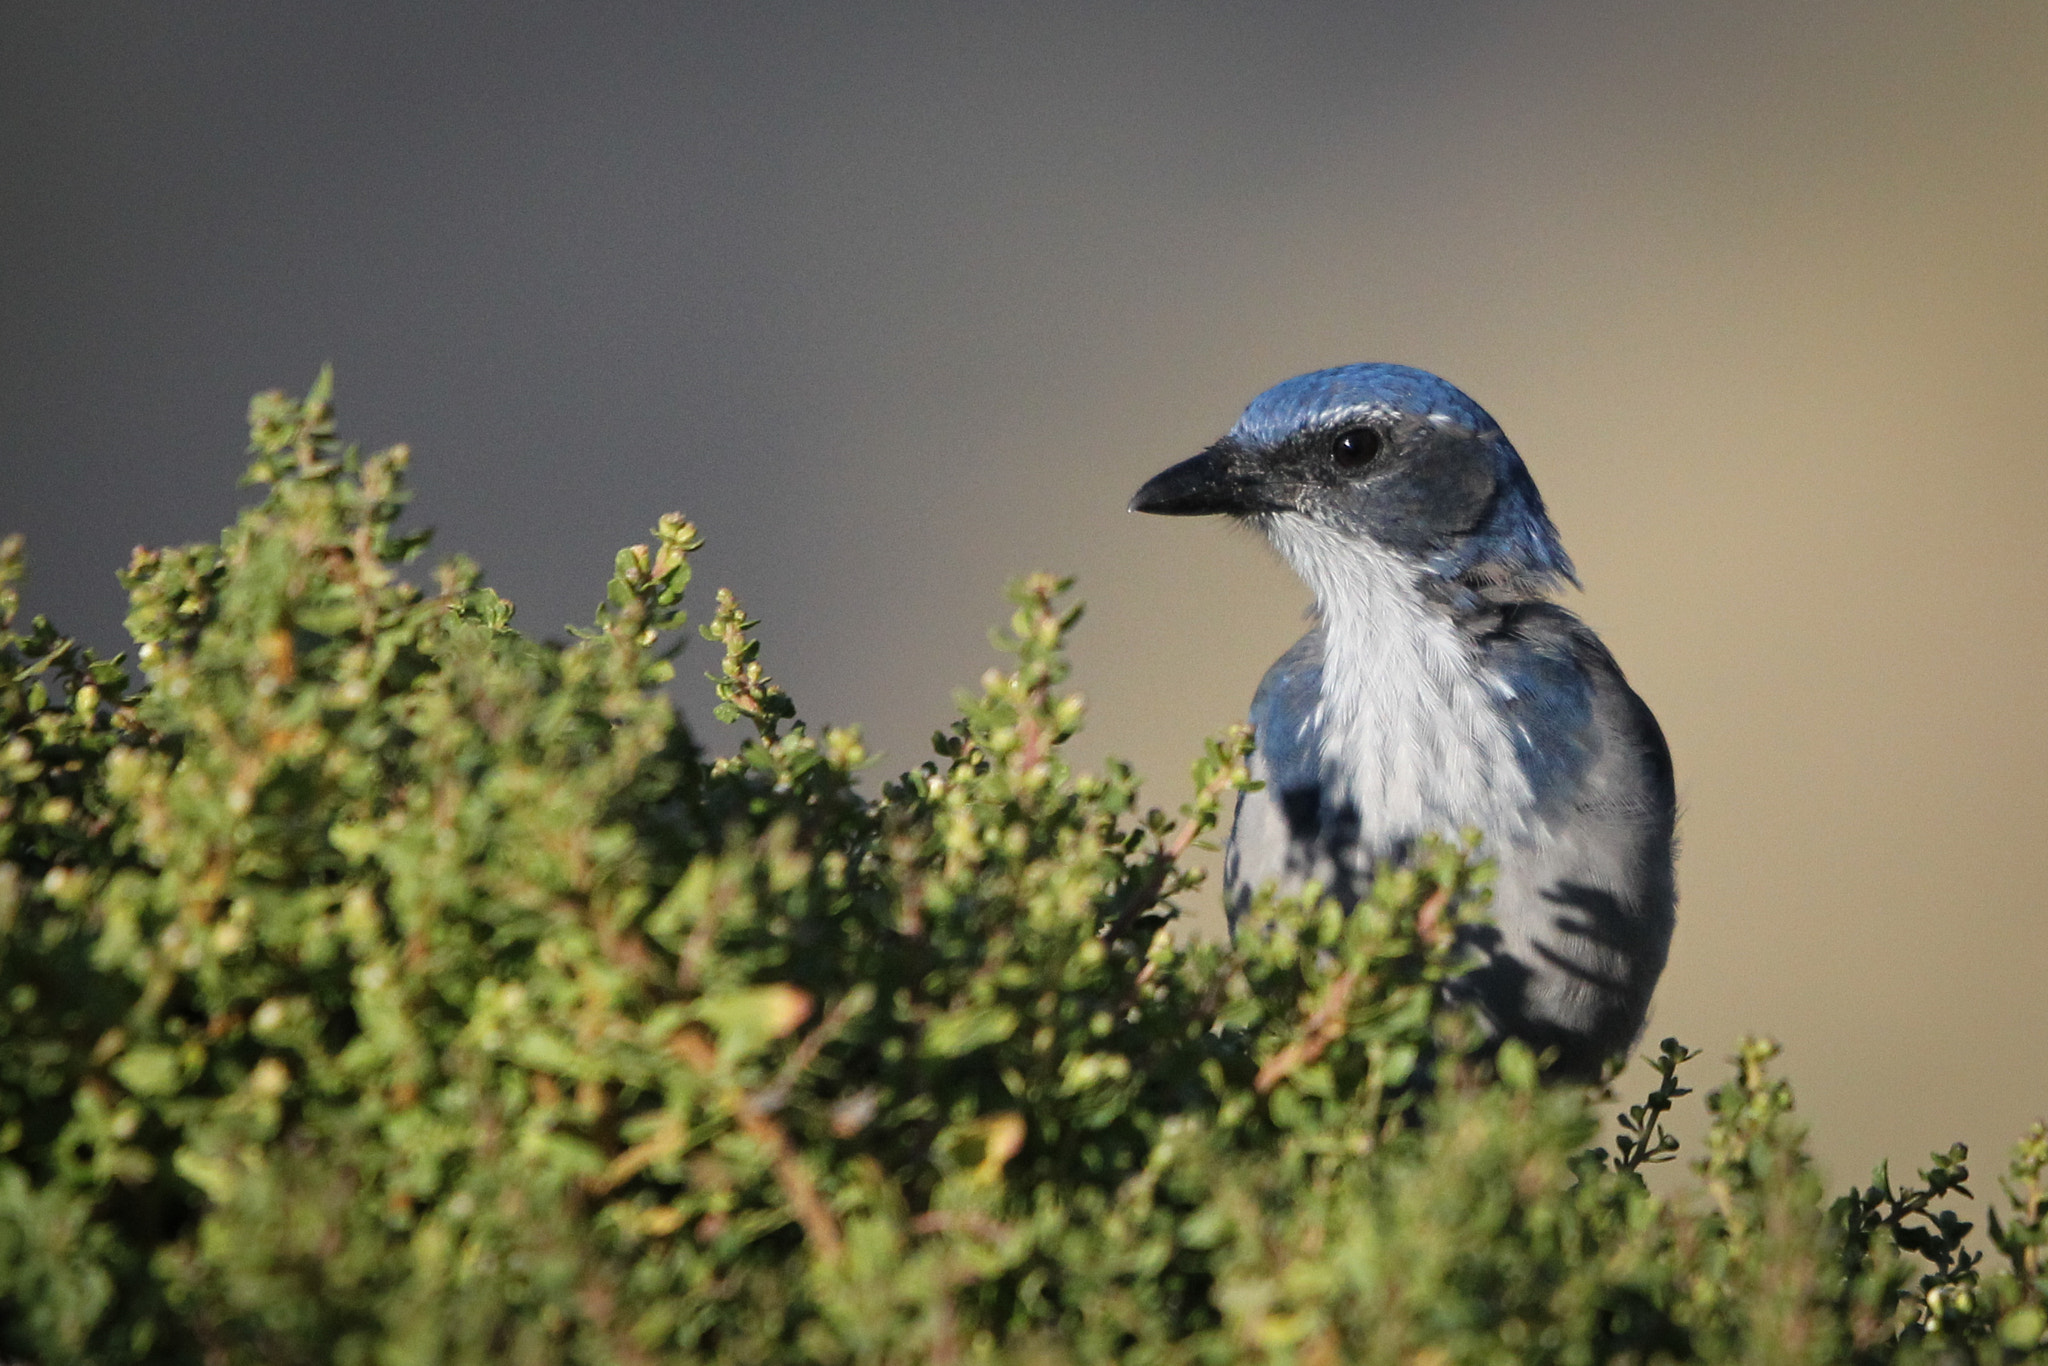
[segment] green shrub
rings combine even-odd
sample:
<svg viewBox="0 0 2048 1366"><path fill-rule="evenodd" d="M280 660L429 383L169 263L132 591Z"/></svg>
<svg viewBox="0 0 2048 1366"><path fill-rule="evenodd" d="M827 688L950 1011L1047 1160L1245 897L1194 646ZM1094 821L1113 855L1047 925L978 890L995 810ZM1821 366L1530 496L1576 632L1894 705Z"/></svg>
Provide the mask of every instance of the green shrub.
<svg viewBox="0 0 2048 1366"><path fill-rule="evenodd" d="M1379 878L1366 905L1264 905L1235 946L1176 941L1166 926L1198 880L1181 861L1245 777L1242 729L1209 744L1179 817L1142 809L1128 769L1078 775L1061 756L1082 709L1062 691L1065 584L1038 577L1015 589L1008 672L992 671L924 766L863 794L856 733L811 734L761 667L744 613L725 593L702 634L721 646L720 716L749 733L735 757L708 759L666 699L695 530L674 516L620 557L594 627L566 646L527 639L470 563L447 562L426 591L399 574L425 538L397 533L406 452L363 455L335 440L325 377L306 400L259 396L250 477L266 494L217 544L139 554L125 575L142 684L37 622L15 628L18 539L0 557L0 1356L61 1362L1794 1361L2038 1358L2048 1326L2048 1129L2021 1144L1984 1254L1965 1247L1963 1151L1940 1155L1913 1189L1875 1183L1827 1204L1765 1044L1746 1042L1719 1092L1695 1191L1664 1199L1639 1174L1676 1147L1662 1128L1687 1051L1665 1043L1659 1087L1599 1149L1603 1095L1541 1085L1526 1049L1486 1050L1472 1021L1438 1006L1459 922L1483 911L1485 872L1448 847Z"/></svg>

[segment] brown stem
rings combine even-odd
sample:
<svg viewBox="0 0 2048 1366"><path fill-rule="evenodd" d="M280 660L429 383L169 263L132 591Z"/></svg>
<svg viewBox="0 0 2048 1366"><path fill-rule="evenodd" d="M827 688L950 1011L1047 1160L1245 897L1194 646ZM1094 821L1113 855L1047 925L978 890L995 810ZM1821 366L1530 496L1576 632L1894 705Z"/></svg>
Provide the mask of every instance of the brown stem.
<svg viewBox="0 0 2048 1366"><path fill-rule="evenodd" d="M1112 942L1123 938L1137 917L1158 903L1165 882L1178 863L1209 823L1198 814L1191 814L1177 829L1172 843L1161 847L1162 858L1155 863L1155 871L1144 890L1131 901L1112 924L1104 937Z"/></svg>
<svg viewBox="0 0 2048 1366"><path fill-rule="evenodd" d="M984 1240L992 1242L1008 1236L1012 1231L1010 1227L984 1215L970 1211L941 1211L924 1212L911 1221L912 1231L922 1234L946 1232L964 1232Z"/></svg>
<svg viewBox="0 0 2048 1366"><path fill-rule="evenodd" d="M783 1130L745 1093L738 1094L734 1109L740 1128L769 1151L771 1167L793 1213L821 1258L835 1261L843 1249L843 1240L837 1221L821 1197Z"/></svg>
<svg viewBox="0 0 2048 1366"><path fill-rule="evenodd" d="M821 1258L835 1261L845 1245L838 1224L785 1133L755 1097L736 1086L726 1088L725 1096L742 1131L768 1151L772 1171L793 1214ZM709 1073L715 1065L715 1054L709 1040L692 1028L680 1033L670 1047L697 1071Z"/></svg>
<svg viewBox="0 0 2048 1366"><path fill-rule="evenodd" d="M1439 886L1424 902L1417 912L1417 934L1426 946L1433 948L1442 947L1445 928L1442 917L1450 902L1451 893L1448 887Z"/></svg>
<svg viewBox="0 0 2048 1366"><path fill-rule="evenodd" d="M1356 971L1346 970L1332 982L1322 1001L1307 1022L1303 1035L1285 1046L1261 1067L1255 1078L1255 1089L1259 1095L1269 1094L1282 1080L1302 1067L1312 1064L1344 1031L1344 1012L1357 979Z"/></svg>
<svg viewBox="0 0 2048 1366"><path fill-rule="evenodd" d="M755 1094L754 1099L764 1114L771 1114L781 1108L797 1078L809 1067L823 1047L834 1039L859 1010L853 992L841 997L828 1013L799 1043L786 1060L771 1083Z"/></svg>

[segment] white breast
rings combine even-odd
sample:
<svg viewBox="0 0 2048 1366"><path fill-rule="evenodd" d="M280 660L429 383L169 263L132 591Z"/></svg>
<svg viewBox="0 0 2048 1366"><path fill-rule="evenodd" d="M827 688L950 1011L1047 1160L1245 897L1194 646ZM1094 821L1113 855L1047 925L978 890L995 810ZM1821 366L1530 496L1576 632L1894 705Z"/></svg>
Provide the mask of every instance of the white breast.
<svg viewBox="0 0 2048 1366"><path fill-rule="evenodd" d="M1380 849L1422 833L1454 834L1474 826L1492 838L1511 839L1527 829L1532 796L1505 719L1495 706L1507 685L1483 670L1474 650L1445 613L1425 600L1415 583L1415 571L1390 551L1288 512L1257 519L1271 543L1315 594L1326 637L1319 720L1326 795L1355 804L1363 847Z"/></svg>

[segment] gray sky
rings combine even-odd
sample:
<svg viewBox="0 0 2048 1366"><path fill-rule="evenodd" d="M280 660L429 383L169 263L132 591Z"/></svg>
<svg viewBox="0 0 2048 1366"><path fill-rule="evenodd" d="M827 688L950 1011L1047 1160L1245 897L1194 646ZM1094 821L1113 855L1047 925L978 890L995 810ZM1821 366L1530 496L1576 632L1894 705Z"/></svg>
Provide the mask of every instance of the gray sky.
<svg viewBox="0 0 2048 1366"><path fill-rule="evenodd" d="M596 7L19 4L0 23L0 526L30 533L31 605L99 643L117 643L128 548L212 536L238 506L245 399L336 364L344 426L365 441L414 444L418 519L482 562L530 631L588 618L616 549L677 508L706 528L699 612L722 582L765 619L765 657L814 720L863 722L891 768L911 764L983 667L1005 580L1035 567L1079 574L1088 603L1076 679L1093 703L1081 755L1125 754L1176 804L1201 738L1240 716L1260 671L1298 632L1306 594L1257 544L1224 528L1124 515L1134 486L1219 433L1258 389L1299 370L1359 359L1438 369L1495 413L1530 463L1589 590L1572 602L1602 632L1670 732L1686 806L1680 935L1651 1026L1723 1056L1741 1031L1774 1033L1838 1178L1963 1137L1990 1163L2048 1103L2047 587L2038 565L2048 522L2048 10L2031 0L1951 6L1833 2L1713 5L888 6Z"/></svg>

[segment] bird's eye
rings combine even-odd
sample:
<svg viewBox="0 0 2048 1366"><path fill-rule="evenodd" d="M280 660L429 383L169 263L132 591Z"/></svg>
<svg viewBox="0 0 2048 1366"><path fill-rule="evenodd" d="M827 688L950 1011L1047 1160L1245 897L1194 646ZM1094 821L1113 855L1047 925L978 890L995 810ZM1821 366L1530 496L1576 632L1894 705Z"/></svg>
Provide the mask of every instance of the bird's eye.
<svg viewBox="0 0 2048 1366"><path fill-rule="evenodd" d="M1370 426L1360 426L1340 432L1332 441L1331 452L1337 467L1346 470L1358 470L1369 464L1381 452L1383 441L1378 431Z"/></svg>

